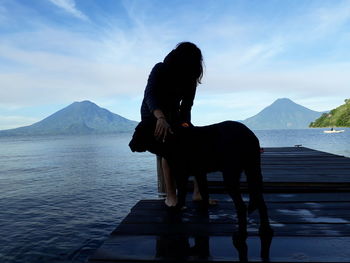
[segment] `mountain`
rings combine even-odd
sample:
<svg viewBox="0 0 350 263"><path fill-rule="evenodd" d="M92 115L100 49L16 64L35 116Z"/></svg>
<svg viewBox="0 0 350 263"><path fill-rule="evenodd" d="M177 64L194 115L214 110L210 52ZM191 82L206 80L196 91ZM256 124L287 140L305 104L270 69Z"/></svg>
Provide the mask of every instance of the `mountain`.
<svg viewBox="0 0 350 263"><path fill-rule="evenodd" d="M321 112L314 111L298 104L287 98L282 98L277 100L257 114L256 115L246 119L241 123L243 123L252 129L297 129L308 128L309 123L317 118L323 113Z"/></svg>
<svg viewBox="0 0 350 263"><path fill-rule="evenodd" d="M13 135L52 135L75 134L101 134L125 132L132 131L137 124L137 122L129 120L121 116L104 109L89 101L84 101L80 102L75 102L40 121L31 125L14 129L0 131L0 135L10 136Z"/></svg>
<svg viewBox="0 0 350 263"><path fill-rule="evenodd" d="M346 99L344 104L332 110L328 113L325 113L320 117L314 121L310 123L310 127L350 127L350 99Z"/></svg>

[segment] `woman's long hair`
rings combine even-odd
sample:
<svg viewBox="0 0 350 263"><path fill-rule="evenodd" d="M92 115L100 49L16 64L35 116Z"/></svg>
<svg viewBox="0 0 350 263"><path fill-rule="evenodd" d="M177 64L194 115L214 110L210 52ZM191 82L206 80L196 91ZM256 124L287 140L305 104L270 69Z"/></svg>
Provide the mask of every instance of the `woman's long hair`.
<svg viewBox="0 0 350 263"><path fill-rule="evenodd" d="M190 42L182 42L178 44L175 49L174 49L165 57L164 62L166 64L173 70L175 74L190 80L195 80L197 84L201 83L201 80L203 76L203 59L201 51L196 45Z"/></svg>

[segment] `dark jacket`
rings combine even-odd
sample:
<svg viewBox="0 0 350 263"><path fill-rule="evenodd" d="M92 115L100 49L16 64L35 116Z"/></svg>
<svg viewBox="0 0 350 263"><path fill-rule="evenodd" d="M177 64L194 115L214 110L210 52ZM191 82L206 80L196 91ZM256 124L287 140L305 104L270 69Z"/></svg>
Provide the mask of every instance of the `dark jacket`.
<svg viewBox="0 0 350 263"><path fill-rule="evenodd" d="M141 118L142 120L135 129L132 139L129 144L132 151L142 152L147 150L160 156L164 157L168 156L168 152L169 148L166 143L158 140L154 137L154 133L156 124L156 119L153 114L153 110L160 109L164 113L167 121L174 128L181 123L186 122L190 124L191 118L191 110L196 90L196 81L190 81L186 80L185 74L180 74L175 71L170 69L168 65L164 63L158 63L153 68L149 76L141 108Z"/></svg>
<svg viewBox="0 0 350 263"><path fill-rule="evenodd" d="M191 110L196 90L196 80L191 81L187 80L180 74L171 70L167 64L161 62L156 64L153 68L149 76L146 88L145 87L144 98L141 107L141 120L148 120L154 117L153 112L156 108L162 110L168 122L171 124L182 122L191 122Z"/></svg>

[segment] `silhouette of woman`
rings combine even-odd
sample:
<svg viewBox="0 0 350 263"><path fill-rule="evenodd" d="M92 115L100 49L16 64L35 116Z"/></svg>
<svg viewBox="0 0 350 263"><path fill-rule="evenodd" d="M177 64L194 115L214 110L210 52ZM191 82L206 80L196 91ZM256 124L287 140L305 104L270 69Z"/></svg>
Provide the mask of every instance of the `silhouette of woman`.
<svg viewBox="0 0 350 263"><path fill-rule="evenodd" d="M168 163L165 158L165 147L167 139L173 132L171 128L178 125L187 126L191 126L191 111L196 91L196 87L200 82L203 75L203 59L201 51L196 45L190 42L181 42L165 57L164 61L156 64L150 73L144 94L144 98L141 107L141 122L136 128L132 139L129 145L132 151L149 151L162 157L162 164L166 191L167 195L165 203L168 207L176 206L177 201L175 184Z"/></svg>

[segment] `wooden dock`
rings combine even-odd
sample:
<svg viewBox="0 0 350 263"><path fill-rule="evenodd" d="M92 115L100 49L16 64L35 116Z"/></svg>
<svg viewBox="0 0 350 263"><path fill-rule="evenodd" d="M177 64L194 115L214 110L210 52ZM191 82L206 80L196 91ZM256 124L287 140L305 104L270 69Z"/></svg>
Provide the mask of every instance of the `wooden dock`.
<svg viewBox="0 0 350 263"><path fill-rule="evenodd" d="M288 148L266 148L262 156L262 164L264 179L265 199L269 208L269 214L275 234L273 238L270 250L270 262L350 262L350 158L344 157L300 147L290 147ZM135 205L127 216L89 260L90 263L103 262L162 262L166 261L215 262L239 262L239 256L240 250L235 241L237 228L234 207L229 197L224 194L220 174L209 174L211 197L219 200L219 204L210 208L209 214L203 214L196 208L196 204L188 200L187 204L188 209L180 214L169 212L165 207L163 200L142 200ZM248 245L248 259L252 262L261 262L260 254L261 242L258 232L258 219L256 213L249 217L247 247ZM243 191L245 186L243 181Z"/></svg>

